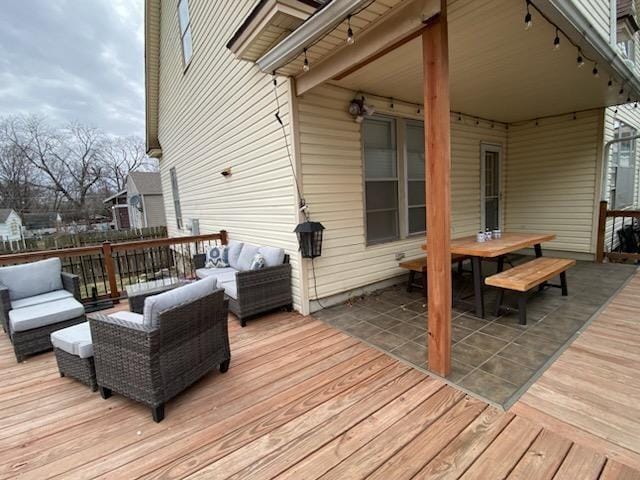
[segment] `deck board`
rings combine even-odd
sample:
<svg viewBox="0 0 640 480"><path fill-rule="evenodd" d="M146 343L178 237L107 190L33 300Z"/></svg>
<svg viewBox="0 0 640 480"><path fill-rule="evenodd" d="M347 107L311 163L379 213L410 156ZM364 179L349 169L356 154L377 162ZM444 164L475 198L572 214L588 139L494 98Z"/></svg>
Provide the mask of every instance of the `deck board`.
<svg viewBox="0 0 640 480"><path fill-rule="evenodd" d="M636 274L624 288L577 339L564 351L556 362L536 381L514 406L512 411L544 426L570 439L591 447L636 470L640 470L640 408L637 403L640 387L640 275ZM614 467L606 467L606 472Z"/></svg>
<svg viewBox="0 0 640 480"><path fill-rule="evenodd" d="M545 390L545 402L534 405L523 403L511 412L504 413L398 361L317 320L287 313L269 315L241 329L233 318L230 322L232 361L228 374L211 374L167 404L167 418L160 424L153 423L148 409L116 395L106 401L71 379L59 378L52 353L31 357L25 364L16 364L6 337L0 335L0 479L95 478L312 479L400 478L433 479L468 478L640 478L632 460L637 453L632 436L638 427L637 406L616 412L638 394L637 359L609 349L618 340L630 348L637 339L627 305L640 307L635 294L624 291L612 308L611 338L606 338L607 324L597 327L590 338L586 334L558 360L558 373L533 392ZM561 421L558 403L565 409L618 407L594 416L591 425L601 430L588 432L575 411ZM564 386L587 361L595 367L573 383L582 390L575 395ZM610 387L620 396L606 398ZM595 346L590 343L604 337L606 341ZM630 429L622 433L623 421ZM632 284L640 291L640 280ZM557 398L571 396L565 403Z"/></svg>

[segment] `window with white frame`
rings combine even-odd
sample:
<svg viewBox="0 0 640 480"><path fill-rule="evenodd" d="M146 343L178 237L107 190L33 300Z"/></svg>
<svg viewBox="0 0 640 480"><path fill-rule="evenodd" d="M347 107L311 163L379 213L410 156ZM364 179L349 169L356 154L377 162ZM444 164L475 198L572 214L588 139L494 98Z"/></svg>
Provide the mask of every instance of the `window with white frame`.
<svg viewBox="0 0 640 480"><path fill-rule="evenodd" d="M362 127L365 189L366 241L368 245L378 244L398 240L414 234L424 233L426 225L424 143L424 127L422 122L381 116L375 116L363 120Z"/></svg>
<svg viewBox="0 0 640 480"><path fill-rule="evenodd" d="M612 181L610 196L613 208L620 209L634 205L636 168L636 140L631 138L638 134L636 129L620 121L616 120L614 123L614 139L622 139L622 141L613 143L611 147L611 164L613 168L611 183Z"/></svg>
<svg viewBox="0 0 640 480"><path fill-rule="evenodd" d="M189 65L192 55L192 43L191 24L189 10L188 0L179 0L178 5L178 12L180 32L181 42L183 57L183 64L185 68Z"/></svg>
<svg viewBox="0 0 640 480"><path fill-rule="evenodd" d="M633 63L635 63L635 36L634 34L625 22L619 22L618 24L616 40L618 49L622 56Z"/></svg>

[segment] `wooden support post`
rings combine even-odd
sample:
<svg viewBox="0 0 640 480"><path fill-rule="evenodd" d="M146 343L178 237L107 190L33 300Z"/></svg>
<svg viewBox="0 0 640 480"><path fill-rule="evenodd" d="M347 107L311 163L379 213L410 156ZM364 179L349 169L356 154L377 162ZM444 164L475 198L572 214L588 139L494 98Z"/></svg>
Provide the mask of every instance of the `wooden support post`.
<svg viewBox="0 0 640 480"><path fill-rule="evenodd" d="M607 216L608 205L608 201L601 201L599 206L598 229L597 233L596 256L596 263L603 263L604 257L604 250L605 236Z"/></svg>
<svg viewBox="0 0 640 480"><path fill-rule="evenodd" d="M446 0L441 1L441 13L428 24L422 35L423 46L425 127L427 230L428 312L428 355L429 369L445 377L451 372L451 316L452 298L450 238L450 174L451 166L449 77L448 64L448 34L446 8Z"/></svg>
<svg viewBox="0 0 640 480"><path fill-rule="evenodd" d="M221 230L220 233L220 240L222 245L227 245L228 243L228 234L226 230Z"/></svg>
<svg viewBox="0 0 640 480"><path fill-rule="evenodd" d="M106 272L108 277L109 287L109 296L113 299L119 299L119 294L116 277L116 270L114 261L112 253L112 247L110 242L107 241L102 243L102 251L104 260L104 264Z"/></svg>

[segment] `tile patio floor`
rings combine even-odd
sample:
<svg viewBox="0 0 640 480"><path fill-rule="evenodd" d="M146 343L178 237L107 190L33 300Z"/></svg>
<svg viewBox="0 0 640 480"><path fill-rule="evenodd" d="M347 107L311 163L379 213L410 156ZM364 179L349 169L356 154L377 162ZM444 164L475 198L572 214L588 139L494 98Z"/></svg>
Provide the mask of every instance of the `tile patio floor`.
<svg viewBox="0 0 640 480"><path fill-rule="evenodd" d="M579 262L568 274L569 297L562 297L559 289L551 288L532 297L528 304L528 325L520 327L516 313L507 313L499 317L493 316L496 292L489 289L485 291L486 320L474 316L469 307L455 305L452 312L452 336L453 342L452 371L448 380L489 401L507 408L525 391L527 386L546 368L547 364L616 292L636 270L635 265L607 264L596 264L592 262ZM408 294L405 285L398 285L316 312L313 316L421 369L428 369L426 341L426 305L419 288ZM463 296L472 290L471 280L467 277L456 280ZM491 263L484 263L485 275L492 269ZM516 264L523 259L515 259Z"/></svg>

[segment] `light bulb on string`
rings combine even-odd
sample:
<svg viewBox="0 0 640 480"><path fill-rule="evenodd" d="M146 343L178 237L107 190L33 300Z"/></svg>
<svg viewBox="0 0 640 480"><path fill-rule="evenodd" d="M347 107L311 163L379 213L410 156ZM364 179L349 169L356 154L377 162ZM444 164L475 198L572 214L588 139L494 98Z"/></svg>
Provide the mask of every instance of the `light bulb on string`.
<svg viewBox="0 0 640 480"><path fill-rule="evenodd" d="M560 42L559 31L556 27L556 32L553 44L554 48L554 50L559 50L560 48Z"/></svg>
<svg viewBox="0 0 640 480"><path fill-rule="evenodd" d="M632 100L630 96L628 96L626 100L626 103L630 103Z"/></svg>
<svg viewBox="0 0 640 480"><path fill-rule="evenodd" d="M306 48L302 51L304 51L304 55L303 70L305 72L309 72L310 68L310 65L307 56L307 50Z"/></svg>
<svg viewBox="0 0 640 480"><path fill-rule="evenodd" d="M585 63L580 51L577 57L576 61L578 69L583 67Z"/></svg>
<svg viewBox="0 0 640 480"><path fill-rule="evenodd" d="M624 93L624 88L622 85L618 93L621 97Z"/></svg>
<svg viewBox="0 0 640 480"><path fill-rule="evenodd" d="M526 0L526 14L524 20L525 26L525 30L529 30L532 26L532 16L529 9L530 5L530 1Z"/></svg>
<svg viewBox="0 0 640 480"><path fill-rule="evenodd" d="M609 78L607 85L609 90L612 89L613 85L613 82L611 78Z"/></svg>
<svg viewBox="0 0 640 480"><path fill-rule="evenodd" d="M595 62L592 70L592 74L597 78L599 77L599 71Z"/></svg>
<svg viewBox="0 0 640 480"><path fill-rule="evenodd" d="M348 45L350 45L354 44L355 40L354 39L354 34L351 25L351 15L347 16L348 28L347 33L347 37L346 41Z"/></svg>

